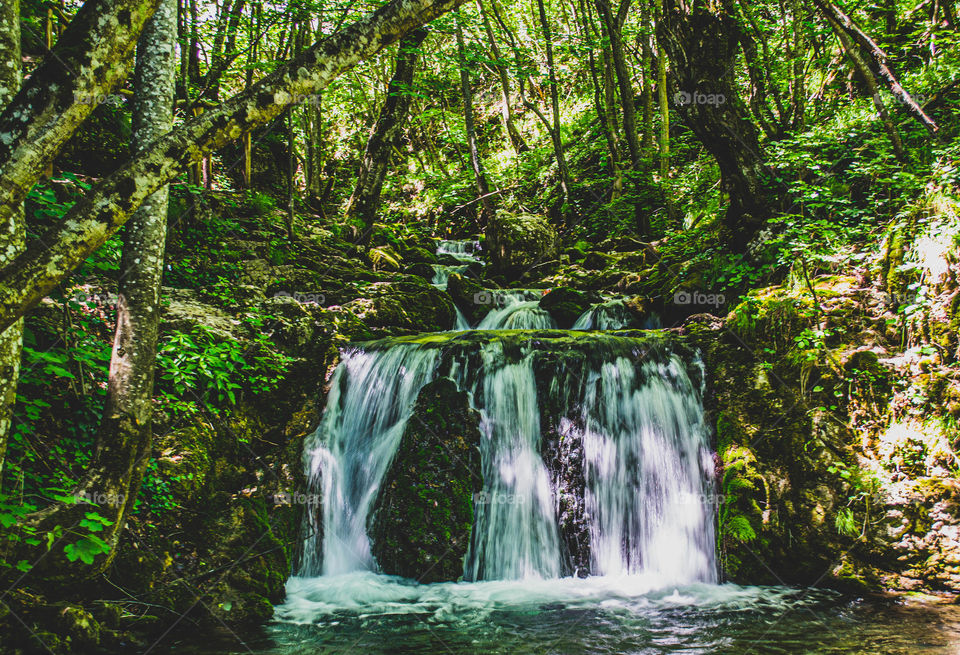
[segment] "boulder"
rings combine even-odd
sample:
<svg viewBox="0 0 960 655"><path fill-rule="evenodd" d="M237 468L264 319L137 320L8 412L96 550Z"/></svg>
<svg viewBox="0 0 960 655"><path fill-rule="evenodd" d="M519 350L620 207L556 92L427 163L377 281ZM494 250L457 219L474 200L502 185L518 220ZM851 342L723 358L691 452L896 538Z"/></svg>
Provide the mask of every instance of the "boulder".
<svg viewBox="0 0 960 655"><path fill-rule="evenodd" d="M344 304L343 308L351 312L375 333L380 332L383 336L407 332L429 332L449 330L455 325L455 310L449 294L425 283L404 281L374 283L363 290L364 296Z"/></svg>
<svg viewBox="0 0 960 655"><path fill-rule="evenodd" d="M559 257L557 233L544 218L530 214L519 214L513 215L499 214L487 224L485 248L489 254L494 272L517 278L533 266Z"/></svg>
<svg viewBox="0 0 960 655"><path fill-rule="evenodd" d="M608 254L595 251L588 252L581 263L582 269L599 271L604 269L616 262L616 258Z"/></svg>
<svg viewBox="0 0 960 655"><path fill-rule="evenodd" d="M483 302L491 297L490 292L470 277L452 273L448 281L447 290L456 305L461 311L471 325L477 325L489 312L493 306L491 302Z"/></svg>
<svg viewBox="0 0 960 655"><path fill-rule="evenodd" d="M552 290L541 298L539 304L540 308L548 312L554 319L561 329L570 329L576 321L591 305L586 294L567 287L561 287Z"/></svg>
<svg viewBox="0 0 960 655"><path fill-rule="evenodd" d="M387 472L377 498L371 528L373 553L383 573L415 579L422 583L456 581L462 576L474 518L474 495L481 491L479 414L469 407L467 396L448 378L440 378L426 385L419 394L412 417L406 426L396 457Z"/></svg>
<svg viewBox="0 0 960 655"><path fill-rule="evenodd" d="M401 254L404 261L409 264L421 263L430 264L437 263L437 256L424 248L414 246L401 249Z"/></svg>

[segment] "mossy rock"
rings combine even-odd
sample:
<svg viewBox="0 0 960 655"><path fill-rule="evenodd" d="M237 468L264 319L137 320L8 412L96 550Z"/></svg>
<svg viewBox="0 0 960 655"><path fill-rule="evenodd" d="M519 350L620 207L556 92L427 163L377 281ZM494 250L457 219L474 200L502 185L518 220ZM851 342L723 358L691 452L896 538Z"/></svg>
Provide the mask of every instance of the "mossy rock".
<svg viewBox="0 0 960 655"><path fill-rule="evenodd" d="M558 241L556 231L544 218L530 214L511 214L500 213L487 224L484 249L488 252L494 272L516 280L533 266L558 258Z"/></svg>
<svg viewBox="0 0 960 655"><path fill-rule="evenodd" d="M581 264L584 269L594 271L601 271L612 265L617 261L616 257L596 251L592 251L587 253Z"/></svg>
<svg viewBox="0 0 960 655"><path fill-rule="evenodd" d="M400 249L404 262L409 264L418 263L433 264L437 263L437 255L421 247L415 246Z"/></svg>
<svg viewBox="0 0 960 655"><path fill-rule="evenodd" d="M464 315L471 325L478 325L493 307L492 303L477 302L486 298L491 293L472 278L457 274L452 274L448 281L447 290L454 302Z"/></svg>
<svg viewBox="0 0 960 655"><path fill-rule="evenodd" d="M481 490L479 415L469 407L467 396L449 379L439 378L422 389L401 440L398 451L380 488L370 528L374 556L384 573L415 579L423 583L455 581L461 578L474 519L473 496Z"/></svg>
<svg viewBox="0 0 960 655"><path fill-rule="evenodd" d="M375 333L390 334L408 332L428 332L450 330L455 324L455 312L453 302L448 294L428 284L419 284L411 282L385 282L374 284L364 290L366 297L354 299L342 307L351 312Z"/></svg>
<svg viewBox="0 0 960 655"><path fill-rule="evenodd" d="M570 329L581 315L590 308L591 304L586 294L567 287L553 289L539 300L539 307L549 313L561 329Z"/></svg>

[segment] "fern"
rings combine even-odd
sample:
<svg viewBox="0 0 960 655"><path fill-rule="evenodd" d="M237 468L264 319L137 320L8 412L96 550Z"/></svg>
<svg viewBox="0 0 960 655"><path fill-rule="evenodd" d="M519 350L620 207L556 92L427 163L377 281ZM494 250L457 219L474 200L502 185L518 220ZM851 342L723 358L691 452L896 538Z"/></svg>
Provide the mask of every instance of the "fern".
<svg viewBox="0 0 960 655"><path fill-rule="evenodd" d="M754 529L747 518L742 515L736 515L728 518L723 525L723 529L724 535L735 540L745 543L755 540L757 535Z"/></svg>

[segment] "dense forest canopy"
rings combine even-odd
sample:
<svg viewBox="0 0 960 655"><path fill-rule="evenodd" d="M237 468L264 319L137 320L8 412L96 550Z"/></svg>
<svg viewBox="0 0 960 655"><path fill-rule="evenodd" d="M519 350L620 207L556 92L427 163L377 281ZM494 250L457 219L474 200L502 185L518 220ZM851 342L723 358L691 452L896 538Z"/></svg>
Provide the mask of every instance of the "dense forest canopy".
<svg viewBox="0 0 960 655"><path fill-rule="evenodd" d="M317 530L323 500L288 502L307 489L305 439L319 429L332 373L350 344L397 337L428 349L456 329L477 348L486 329L635 331L691 340L676 352L706 353L705 406L717 468L707 476L718 485L717 548L723 577L745 583L812 583L825 565L832 580L863 588L960 592L960 538L940 542L957 477L960 407L958 258L960 161L960 34L953 0L709 0L473 0L87 0L3 0L0 15L0 443L0 511L5 653L102 647L117 653L128 638L149 648L200 601L210 615L195 621L252 626L269 618L304 550L303 526ZM927 564L883 559L897 548L875 537L907 496L945 514L901 550L949 553ZM410 398L408 414L446 408L454 420L430 428L467 443L476 408L440 384ZM394 533L371 523L379 565L416 579ZM572 371L561 335L536 336L556 354L554 388ZM442 483L400 478L389 487L395 502L417 504L403 490ZM749 546L770 560L773 580L744 554ZM474 509L446 513L470 534ZM436 568L456 582L466 544L453 564ZM567 541L572 571L590 568ZM792 536L812 521L809 550ZM564 464L552 484L580 470ZM254 561L246 578L235 565Z"/></svg>

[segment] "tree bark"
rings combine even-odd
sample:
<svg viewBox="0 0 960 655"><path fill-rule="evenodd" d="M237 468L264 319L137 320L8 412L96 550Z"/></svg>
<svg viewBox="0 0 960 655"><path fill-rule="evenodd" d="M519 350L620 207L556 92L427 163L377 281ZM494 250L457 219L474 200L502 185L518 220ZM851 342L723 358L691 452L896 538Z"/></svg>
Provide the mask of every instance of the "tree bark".
<svg viewBox="0 0 960 655"><path fill-rule="evenodd" d="M159 0L91 0L83 4L54 49L33 72L12 101L7 103L0 117L0 224L5 224L67 140L103 97L128 75L130 57L144 23L154 12ZM9 0L2 1L9 6Z"/></svg>
<svg viewBox="0 0 960 655"><path fill-rule="evenodd" d="M98 508L98 513L114 522L101 536L112 547L98 566L101 571L113 559L126 516L133 507L150 455L153 384L159 321L160 287L163 268L167 220L168 186L163 186L147 198L126 225L121 262L117 324L110 365L105 409L98 435L93 463L78 491L114 500ZM174 44L176 32L176 0L162 0L139 39L134 77L135 93L133 101L133 144L135 149L144 148L171 129L174 83Z"/></svg>
<svg viewBox="0 0 960 655"><path fill-rule="evenodd" d="M379 210L382 188L393 152L400 144L409 111L411 100L409 92L412 85L420 48L428 33L427 29L421 29L408 34L399 42L394 73L388 85L386 98L367 143L362 160L357 182L345 213L347 217L357 217L361 223L361 233L365 242Z"/></svg>
<svg viewBox="0 0 960 655"><path fill-rule="evenodd" d="M495 215L495 208L492 201L485 169L480 153L475 124L471 82L461 22L458 14L456 24L456 31L457 53L464 115L465 129L467 136L471 167L474 175L478 198L480 198L481 214L479 223L481 230Z"/></svg>
<svg viewBox="0 0 960 655"><path fill-rule="evenodd" d="M653 76L653 60L650 30L651 25L650 8L645 1L641 6L641 18L642 24L641 35L641 61L642 75L641 104L642 110L641 149L649 149L652 144L653 88L652 80Z"/></svg>
<svg viewBox="0 0 960 655"><path fill-rule="evenodd" d="M276 119L295 100L317 93L338 76L361 60L395 42L406 33L462 4L463 0L394 0L344 29L319 42L242 93L209 110L169 132L95 187L67 213L62 221L39 239L28 243L26 251L0 272L0 329L5 329L32 307L117 230L147 197L174 178L192 162L238 138L243 132Z"/></svg>
<svg viewBox="0 0 960 655"><path fill-rule="evenodd" d="M619 163L619 155L616 136L616 128L613 107L613 89L611 67L608 56L604 56L604 72L602 76L597 74L596 58L594 54L594 30L589 9L584 0L579 0L579 10L585 42L588 54L588 63L594 88L594 102L600 128L604 135L609 156L609 168L611 179L611 187L610 200L613 201L621 197L623 188L622 175ZM606 55L607 49L602 51Z"/></svg>
<svg viewBox="0 0 960 655"><path fill-rule="evenodd" d="M767 172L756 129L739 97L734 73L741 32L729 0L724 0L714 11L701 5L691 10L677 0L665 0L662 18L657 27L658 44L670 63L678 109L682 119L716 160L721 174L721 185L730 200L723 219L735 247L744 247L769 216L778 190Z"/></svg>
<svg viewBox="0 0 960 655"><path fill-rule="evenodd" d="M626 63L620 22L617 15L613 13L609 0L596 0L596 4L603 23L604 29L610 48L621 103L623 118L623 130L630 157L631 165L634 171L639 171L641 157L637 131L635 100L629 70Z"/></svg>
<svg viewBox="0 0 960 655"><path fill-rule="evenodd" d="M511 99L511 94L509 78L506 67L503 63L502 53L496 41L489 19L483 6L482 0L477 0L477 6L492 53L501 88L502 102L502 108L501 113L505 131L513 149L518 154L528 151L529 148L522 138L514 122Z"/></svg>
<svg viewBox="0 0 960 655"><path fill-rule="evenodd" d="M863 79L871 96L875 107L893 148L897 160L906 164L909 160L898 131L883 102L875 76L856 45L848 34L842 27L831 15L827 14L827 19L840 42L843 49L851 60L856 70Z"/></svg>
<svg viewBox="0 0 960 655"><path fill-rule="evenodd" d="M2 469L11 427L21 359L23 322L21 318L0 334L0 473ZM0 105L5 105L15 96L21 84L22 73L19 0L5 0L0 6L0 92ZM4 220L4 226L0 233L0 266L7 266L25 247L25 218L22 204L18 203Z"/></svg>
<svg viewBox="0 0 960 655"><path fill-rule="evenodd" d="M571 179L568 166L566 161L562 139L561 124L559 110L559 93L553 51L552 34L546 14L543 0L536 0L541 28L544 34L551 102L552 125L551 136L557 161L563 200L562 211L564 222L569 224L572 213L569 206L570 200Z"/></svg>
<svg viewBox="0 0 960 655"><path fill-rule="evenodd" d="M910 115L917 119L927 130L932 135L936 135L939 129L938 125L931 119L901 85L889 66L886 53L848 16L829 0L814 0L814 3L835 29L839 29L843 31L860 46L869 58L878 76L884 79L893 94L900 102Z"/></svg>

